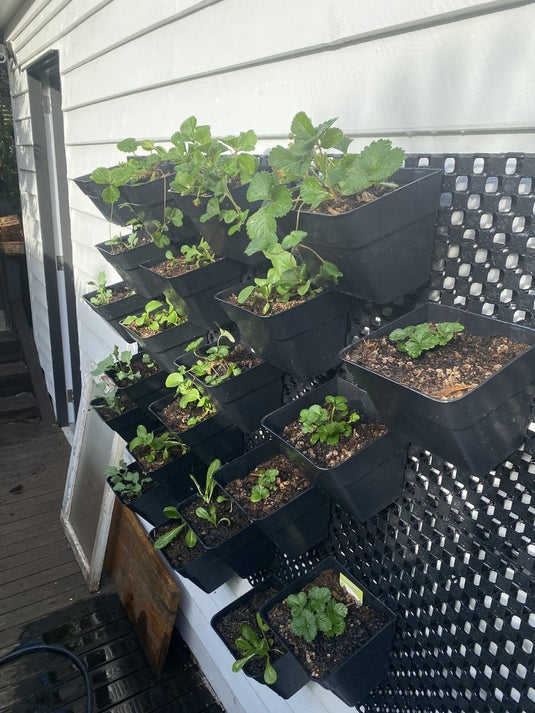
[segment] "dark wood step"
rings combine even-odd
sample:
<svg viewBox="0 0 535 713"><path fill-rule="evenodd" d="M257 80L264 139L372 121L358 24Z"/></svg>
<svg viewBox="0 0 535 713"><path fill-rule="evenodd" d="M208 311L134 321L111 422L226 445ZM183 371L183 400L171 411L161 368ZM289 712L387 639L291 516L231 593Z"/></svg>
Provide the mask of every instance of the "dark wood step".
<svg viewBox="0 0 535 713"><path fill-rule="evenodd" d="M31 391L31 380L28 368L22 361L14 361L12 362L0 362L0 397L5 396L14 395L21 392L27 392Z"/></svg>
<svg viewBox="0 0 535 713"><path fill-rule="evenodd" d="M14 332L10 330L0 332L0 363L3 363L11 361L19 361L23 357L21 344L18 335Z"/></svg>
<svg viewBox="0 0 535 713"><path fill-rule="evenodd" d="M23 393L10 396L0 397L0 423L6 423L14 421L24 421L40 418L40 411L36 400L32 393Z"/></svg>

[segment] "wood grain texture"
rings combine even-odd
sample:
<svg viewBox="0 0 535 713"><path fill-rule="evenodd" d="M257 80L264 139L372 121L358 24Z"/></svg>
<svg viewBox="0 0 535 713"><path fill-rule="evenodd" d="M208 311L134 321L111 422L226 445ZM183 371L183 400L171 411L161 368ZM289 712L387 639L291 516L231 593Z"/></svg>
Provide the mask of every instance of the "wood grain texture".
<svg viewBox="0 0 535 713"><path fill-rule="evenodd" d="M108 544L104 566L124 607L143 648L154 675L159 676L165 661L178 607L179 593L174 580L158 557L149 539L133 513L116 499L109 533Z"/></svg>

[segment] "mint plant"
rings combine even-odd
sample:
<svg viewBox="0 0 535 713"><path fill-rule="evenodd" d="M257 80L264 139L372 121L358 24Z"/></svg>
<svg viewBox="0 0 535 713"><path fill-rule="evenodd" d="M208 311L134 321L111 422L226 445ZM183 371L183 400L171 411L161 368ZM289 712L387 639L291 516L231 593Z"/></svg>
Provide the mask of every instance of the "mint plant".
<svg viewBox="0 0 535 713"><path fill-rule="evenodd" d="M168 300L166 308L160 300L151 300L146 304L143 312L138 315L130 315L124 318L121 322L124 326L128 326L132 328L136 331L147 329L153 332L160 332L182 324L186 321L186 317L179 312Z"/></svg>
<svg viewBox="0 0 535 713"><path fill-rule="evenodd" d="M121 460L118 466L110 466L106 468L104 474L110 481L113 490L127 500L131 500L140 496L145 488L155 482L152 478L135 470L129 470L125 461Z"/></svg>
<svg viewBox="0 0 535 713"><path fill-rule="evenodd" d="M345 620L348 610L345 604L334 599L328 587L313 586L307 591L303 590L297 594L291 594L284 600L290 609L292 618L290 624L291 631L297 636L301 637L309 643L314 641L319 632L331 637L340 635L346 630Z"/></svg>
<svg viewBox="0 0 535 713"><path fill-rule="evenodd" d="M334 445L338 444L341 437L347 437L351 435L354 423L360 418L357 412L349 410L346 397L342 396L326 395L325 400L325 406L314 404L300 411L299 420L303 433L308 435L310 443L314 445L319 442Z"/></svg>
<svg viewBox="0 0 535 713"><path fill-rule="evenodd" d="M271 663L271 658L273 654L282 653L274 645L274 641L273 637L269 635L270 631L269 627L261 618L258 612L256 614L256 628L244 623L240 628L240 637L236 638L234 642L235 647L240 651L242 657L234 662L232 669L233 672L238 672L242 670L247 663L253 659L257 658L261 660L265 660L264 669L264 682L269 685L273 685L277 680L277 674Z"/></svg>
<svg viewBox="0 0 535 713"><path fill-rule="evenodd" d="M168 519L177 520L179 524L158 537L154 542L154 549L163 549L177 538L182 533L184 533L184 541L187 547L194 548L197 543L197 535L192 531L174 506L168 506L163 509L164 514Z"/></svg>
<svg viewBox="0 0 535 713"><path fill-rule="evenodd" d="M257 137L254 131L250 130L242 132L236 136L231 135L219 139L212 137L210 125L198 125L196 117L191 116L182 123L178 131L173 134L171 140L180 156L180 160L175 166L176 176L171 185L171 189L184 195L189 194L194 197L194 205L199 205L199 197L210 196L205 213L199 218L202 223L214 217L228 225L228 234L232 235L243 226L248 216L248 210L239 206L231 192L233 186L247 184L256 172L258 165L257 159L249 153L255 149Z"/></svg>
<svg viewBox="0 0 535 713"><path fill-rule="evenodd" d="M183 455L187 450L186 446L171 433L168 430L158 434L153 431L148 431L144 425L140 424L137 428L136 435L130 442L128 447L131 452L138 448L143 448L146 452L143 457L146 462L153 463L157 457L164 461L168 460L170 449L177 448L181 449Z"/></svg>
<svg viewBox="0 0 535 713"><path fill-rule="evenodd" d="M449 322L433 323L429 322L396 329L389 334L389 340L394 343L399 351L406 354L414 359L418 358L424 351L431 350L438 346L444 346L453 338L456 333L460 333L464 330L464 326L457 322Z"/></svg>
<svg viewBox="0 0 535 713"><path fill-rule="evenodd" d="M229 527L232 521L227 517L218 517L216 506L225 502L229 502L229 499L220 494L216 495L217 484L213 477L215 473L221 466L221 461L216 459L210 463L206 473L204 489L192 473L190 477L194 483L199 497L204 505L197 507L195 513L198 518L210 522L215 529L225 522Z"/></svg>
<svg viewBox="0 0 535 713"><path fill-rule="evenodd" d="M278 490L278 482L279 470L275 468L268 468L264 469L256 469L250 474L257 478L256 484L251 488L250 498L251 502L259 502L266 499Z"/></svg>
<svg viewBox="0 0 535 713"><path fill-rule="evenodd" d="M168 375L165 384L168 388L175 388L180 408L195 411L187 420L187 426L194 426L217 412L217 409L209 397L193 380L188 374L185 365L180 365L177 370Z"/></svg>
<svg viewBox="0 0 535 713"><path fill-rule="evenodd" d="M96 294L92 297L90 299L91 304L98 306L108 305L111 301L113 296L113 291L106 286L106 275L104 271L98 272L97 281L88 281L88 285L95 286L96 288Z"/></svg>
<svg viewBox="0 0 535 713"><path fill-rule="evenodd" d="M234 362L229 358L234 347L235 339L232 333L227 330L220 328L216 343L205 349L203 354L199 354L196 350L199 345L204 341L204 336L187 345L186 352L193 351L198 361L189 369L189 373L204 381L208 386L214 386L219 384L230 378L238 375L242 373L242 369ZM222 339L228 340L231 344L226 344L222 343Z"/></svg>

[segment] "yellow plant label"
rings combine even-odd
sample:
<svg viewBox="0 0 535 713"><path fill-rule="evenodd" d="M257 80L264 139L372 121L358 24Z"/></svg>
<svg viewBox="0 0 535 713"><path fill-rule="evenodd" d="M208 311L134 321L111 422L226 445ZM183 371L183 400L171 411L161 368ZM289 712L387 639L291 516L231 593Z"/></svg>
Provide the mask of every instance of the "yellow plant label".
<svg viewBox="0 0 535 713"><path fill-rule="evenodd" d="M363 602L363 592L357 585L344 575L340 572L340 584L358 603L360 606Z"/></svg>

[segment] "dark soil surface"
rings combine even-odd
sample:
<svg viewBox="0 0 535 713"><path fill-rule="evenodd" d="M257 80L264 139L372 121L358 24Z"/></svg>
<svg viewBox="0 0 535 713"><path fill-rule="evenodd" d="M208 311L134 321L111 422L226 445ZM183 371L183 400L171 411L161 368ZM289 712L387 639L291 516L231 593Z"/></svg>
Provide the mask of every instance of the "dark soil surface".
<svg viewBox="0 0 535 713"><path fill-rule="evenodd" d="M222 618L218 622L216 628L220 635L224 640L235 659L240 659L242 655L233 642L240 637L240 627L244 625L249 625L259 636L261 635L256 620L256 614L267 600L272 597L276 592L275 588L270 588L255 594L248 601L243 603L238 607L229 612ZM244 669L250 676L258 676L263 675L265 660L254 657L245 665ZM281 654L280 648L278 652L274 650L270 657L272 664Z"/></svg>
<svg viewBox="0 0 535 713"><path fill-rule="evenodd" d="M104 421L109 421L118 416L126 413L136 408L136 404L125 394L116 391L116 404L119 410L115 410L103 404L102 406L98 405L94 406Z"/></svg>
<svg viewBox="0 0 535 713"><path fill-rule="evenodd" d="M193 404L189 404L187 408L181 408L178 399L168 404L159 414L160 419L163 421L168 429L177 433L187 430L194 426L188 425L188 420L193 417L197 417L201 419L199 422L205 420L209 417L214 414L206 411L204 408L196 408Z"/></svg>
<svg viewBox="0 0 535 713"><path fill-rule="evenodd" d="M325 570L315 580L304 587L304 591L314 586L327 586L335 599L346 604L348 608L345 632L339 636L329 637L320 632L313 642L308 642L292 633L290 629L291 616L289 607L282 601L269 611L269 623L274 631L276 631L313 678L321 679L337 668L350 656L362 646L387 623L387 617L365 605L360 605L339 583L339 573L334 570Z"/></svg>
<svg viewBox="0 0 535 713"><path fill-rule="evenodd" d="M192 548L188 547L184 541L184 531L182 531L172 542L163 549L163 551L173 567L177 569L203 554L205 551L200 541ZM176 523L163 525L156 529L154 540L180 524L178 520Z"/></svg>
<svg viewBox="0 0 535 713"><path fill-rule="evenodd" d="M264 316L268 317L288 310L301 304L302 304L308 300L305 298L293 300L285 302L272 302L269 312L265 315L262 312L264 304L263 300L257 302L250 300L246 300L243 304L238 303L237 296L236 294L232 294L226 299L230 303L248 310L260 316Z"/></svg>
<svg viewBox="0 0 535 713"><path fill-rule="evenodd" d="M208 521L198 517L195 512L198 507L206 507L200 498L195 499L193 502L180 511L186 521L187 521L206 547L213 547L229 539L252 523L243 512L238 508L228 499L220 503L216 503L215 500L218 495L223 495L223 491L218 488L215 489L213 502L216 506L217 518L219 519L227 517L230 521L230 525L224 521L216 528Z"/></svg>
<svg viewBox="0 0 535 713"><path fill-rule="evenodd" d="M399 352L394 344L385 336L378 338L369 337L359 342L346 354L346 358L386 377L423 393L435 399L447 401L459 398L475 388L504 366L508 362L528 349L530 345L512 341L502 336L473 336L464 332L456 334L448 344L422 353L417 359L413 359L406 354Z"/></svg>
<svg viewBox="0 0 535 713"><path fill-rule="evenodd" d="M150 450L148 446L138 446L131 452L135 459L140 465L145 473L149 473L182 456L186 451L185 447L181 447L177 446L169 448L169 458L165 461L158 453L154 461L150 462L146 460L145 456L149 454Z"/></svg>
<svg viewBox="0 0 535 713"><path fill-rule="evenodd" d="M169 278L177 277L202 268L203 266L198 267L194 264L186 262L184 258L179 256L176 260L170 260L168 259L151 267L150 270L164 277Z"/></svg>
<svg viewBox="0 0 535 713"><path fill-rule="evenodd" d="M112 294L109 300L108 299L108 304L115 302L128 297L136 293L131 287L125 286L121 288L114 288L111 290Z"/></svg>
<svg viewBox="0 0 535 713"><path fill-rule="evenodd" d="M136 334L146 339L147 338L154 336L170 329L178 325L170 324L164 326L160 325L159 329L155 330L144 326L140 327L133 323L127 325L128 330L129 329ZM184 320L178 324L183 324L187 319L182 319Z"/></svg>
<svg viewBox="0 0 535 713"><path fill-rule="evenodd" d="M293 464L284 454L278 454L259 464L248 474L244 477L235 479L225 486L226 491L238 502L251 517L258 519L266 516L277 510L302 492L311 487L310 483L295 464ZM258 471L274 468L279 469L279 475L276 482L278 487L276 491L263 500L256 502L251 502L250 495L252 488L258 481Z"/></svg>
<svg viewBox="0 0 535 713"><path fill-rule="evenodd" d="M223 361L215 362L211 362L212 368L210 372L210 376L220 376L227 372L229 365L233 364L239 367L242 372L246 371L262 363L261 359L250 352L241 344L236 344L229 353L228 357ZM200 360L204 361L201 354ZM201 381L205 381L201 377Z"/></svg>
<svg viewBox="0 0 535 713"><path fill-rule="evenodd" d="M152 243L153 241L150 235L148 235L139 237L137 242L135 246L129 247L126 241L124 240L119 243L115 245L105 245L106 249L112 254L116 254L125 252L129 251L146 244Z"/></svg>
<svg viewBox="0 0 535 713"><path fill-rule="evenodd" d="M113 380L117 387L122 388L128 387L162 370L156 362L151 366L145 363L141 360L136 360L134 365L132 361L133 369L135 372L140 374L140 378L135 381L127 379L118 380L114 378L113 372L107 371L106 374Z"/></svg>
<svg viewBox="0 0 535 713"><path fill-rule="evenodd" d="M348 196L340 196L335 199L323 202L318 208L313 210L307 207L306 212L320 214L337 215L348 212L373 201L385 194L392 192L393 188L386 186L376 186L368 189L357 194Z"/></svg>
<svg viewBox="0 0 535 713"><path fill-rule="evenodd" d="M353 424L351 437L341 437L338 444L332 445L319 442L310 446L309 435L302 433L301 425L298 420L286 425L282 432L281 436L318 466L326 468L333 468L365 448L379 438L387 433L387 428L383 424L369 419L361 415L359 420Z"/></svg>

